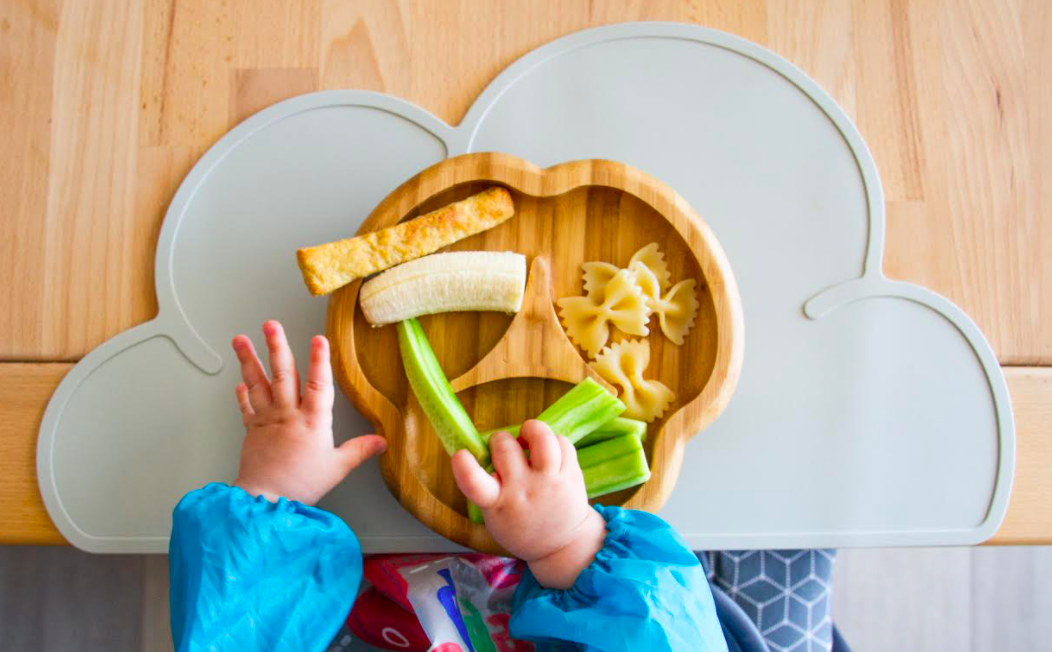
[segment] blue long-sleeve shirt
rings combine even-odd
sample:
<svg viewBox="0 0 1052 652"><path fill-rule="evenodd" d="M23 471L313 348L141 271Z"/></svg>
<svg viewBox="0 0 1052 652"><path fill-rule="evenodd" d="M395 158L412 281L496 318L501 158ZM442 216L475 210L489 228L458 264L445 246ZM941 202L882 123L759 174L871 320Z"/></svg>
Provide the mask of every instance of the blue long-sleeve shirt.
<svg viewBox="0 0 1052 652"><path fill-rule="evenodd" d="M174 511L170 553L172 631L177 652L239 650L322 652L331 642L352 607L362 576L362 556L356 536L341 519L323 510L280 498L276 504L222 484L210 484L185 496ZM612 652L645 649L655 651L727 651L703 567L674 530L660 518L643 512L596 506L607 522L607 535L602 549L569 590L543 589L527 571L515 594L510 628L512 636L525 640L578 643L582 650Z"/></svg>

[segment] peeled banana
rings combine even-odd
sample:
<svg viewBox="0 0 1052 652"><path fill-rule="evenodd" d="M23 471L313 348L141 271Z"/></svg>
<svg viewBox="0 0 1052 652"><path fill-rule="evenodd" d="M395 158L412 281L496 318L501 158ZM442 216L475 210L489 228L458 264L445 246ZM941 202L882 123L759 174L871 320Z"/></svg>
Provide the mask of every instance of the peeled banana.
<svg viewBox="0 0 1052 652"><path fill-rule="evenodd" d="M498 311L510 313L518 312L522 304L526 279L526 256L512 252L471 251L442 253L425 256L389 269L363 284L360 291L360 304L366 320L375 327L427 314L461 311Z"/></svg>

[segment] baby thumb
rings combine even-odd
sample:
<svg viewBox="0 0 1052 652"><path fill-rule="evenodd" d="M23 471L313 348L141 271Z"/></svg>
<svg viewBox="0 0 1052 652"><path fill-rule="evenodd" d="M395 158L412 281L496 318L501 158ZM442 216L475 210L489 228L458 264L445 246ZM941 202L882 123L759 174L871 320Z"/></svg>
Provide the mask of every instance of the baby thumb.
<svg viewBox="0 0 1052 652"><path fill-rule="evenodd" d="M385 451L388 443L382 436L371 434L349 439L336 448L336 453L346 475L369 459Z"/></svg>
<svg viewBox="0 0 1052 652"><path fill-rule="evenodd" d="M465 496L481 508L485 509L491 506L496 502L500 492L500 485L498 481L481 467L476 459L466 450L459 450L452 457L452 470L456 483Z"/></svg>

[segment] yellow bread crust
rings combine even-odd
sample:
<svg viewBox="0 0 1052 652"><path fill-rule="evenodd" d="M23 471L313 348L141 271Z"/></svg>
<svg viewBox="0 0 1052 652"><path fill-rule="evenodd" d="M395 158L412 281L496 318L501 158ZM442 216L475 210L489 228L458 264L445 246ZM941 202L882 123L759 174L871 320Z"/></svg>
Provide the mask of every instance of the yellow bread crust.
<svg viewBox="0 0 1052 652"><path fill-rule="evenodd" d="M312 295L327 294L355 280L423 256L475 234L501 224L514 215L514 206L511 195L504 187L494 187L460 201L400 224L352 238L297 250L297 261L305 282Z"/></svg>

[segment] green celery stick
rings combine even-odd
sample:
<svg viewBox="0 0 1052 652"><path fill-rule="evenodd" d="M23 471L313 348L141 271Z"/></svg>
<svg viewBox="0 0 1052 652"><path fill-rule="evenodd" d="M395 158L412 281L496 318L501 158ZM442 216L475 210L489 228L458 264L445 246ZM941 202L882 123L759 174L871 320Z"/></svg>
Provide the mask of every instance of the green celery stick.
<svg viewBox="0 0 1052 652"><path fill-rule="evenodd" d="M631 434L637 437L642 441L646 441L647 425L644 421L621 417L614 417L594 431L583 437L575 443L576 448L581 448L627 434ZM514 426L511 425L479 432L484 443L488 444L491 437L498 432L508 432L517 438L519 434L521 426Z"/></svg>
<svg viewBox="0 0 1052 652"><path fill-rule="evenodd" d="M452 454L461 449L467 449L484 466L488 464L489 452L479 435L472 421L459 401L438 362L421 325L415 318L397 323L400 352L410 385L417 399L448 454Z"/></svg>
<svg viewBox="0 0 1052 652"><path fill-rule="evenodd" d="M634 435L623 435L619 437L578 450L578 458L581 463L588 497L592 498L614 492L645 482L651 477L645 454L639 441Z"/></svg>
<svg viewBox="0 0 1052 652"><path fill-rule="evenodd" d="M582 468L588 498L593 498L644 483L650 478L650 470L639 438L633 431L578 450L578 461ZM480 508L469 500L467 504L468 516L472 522L482 524L484 520ZM491 434L508 428L486 431ZM492 472L492 467L487 467L487 472ZM639 429L633 426L633 430Z"/></svg>
<svg viewBox="0 0 1052 652"><path fill-rule="evenodd" d="M642 421L621 417L615 417L581 439L575 444L578 449L627 434L631 434L642 441L646 441L647 423Z"/></svg>
<svg viewBox="0 0 1052 652"><path fill-rule="evenodd" d="M577 453L578 462L582 469L593 467L612 459L626 455L632 455L642 450L642 445L638 438L631 435L623 435L612 439L579 449Z"/></svg>
<svg viewBox="0 0 1052 652"><path fill-rule="evenodd" d="M467 510L469 519L474 523L483 524L484 520L481 510L476 504L469 500L467 503Z"/></svg>
<svg viewBox="0 0 1052 652"><path fill-rule="evenodd" d="M537 419L548 424L555 434L564 436L574 443L621 413L626 409L625 405L601 385L590 378L586 378L538 415Z"/></svg>
<svg viewBox="0 0 1052 652"><path fill-rule="evenodd" d="M624 411L625 407L620 401L592 379L587 378L570 390L536 417L550 426L555 433L566 436L573 442L609 425L613 431L605 439L635 431L641 426L645 437L646 423L628 419L621 419L615 415ZM515 437L519 436L521 425L509 426L487 430L480 433L480 438L487 444L492 436L498 432L508 432Z"/></svg>
<svg viewBox="0 0 1052 652"><path fill-rule="evenodd" d="M589 499L615 492L644 483L650 479L650 472L643 454L637 456L629 455L614 459L599 465L585 470L585 480L587 495Z"/></svg>

